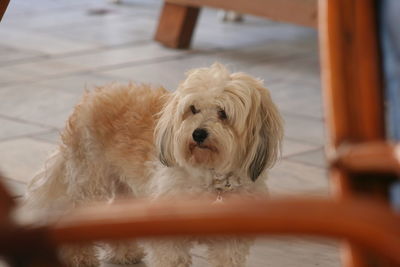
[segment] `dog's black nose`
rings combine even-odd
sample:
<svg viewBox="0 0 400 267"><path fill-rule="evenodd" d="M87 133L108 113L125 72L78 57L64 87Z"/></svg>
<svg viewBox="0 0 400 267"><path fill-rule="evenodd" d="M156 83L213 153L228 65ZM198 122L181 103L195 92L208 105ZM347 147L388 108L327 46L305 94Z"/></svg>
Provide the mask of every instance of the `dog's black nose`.
<svg viewBox="0 0 400 267"><path fill-rule="evenodd" d="M192 134L193 139L198 143L202 143L208 136L208 132L205 129L199 128L195 130Z"/></svg>

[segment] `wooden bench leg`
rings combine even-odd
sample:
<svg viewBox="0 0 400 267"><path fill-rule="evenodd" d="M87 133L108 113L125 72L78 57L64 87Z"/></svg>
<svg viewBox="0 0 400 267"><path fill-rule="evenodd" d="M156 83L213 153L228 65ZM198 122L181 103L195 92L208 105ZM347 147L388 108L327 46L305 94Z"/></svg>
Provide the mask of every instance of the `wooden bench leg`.
<svg viewBox="0 0 400 267"><path fill-rule="evenodd" d="M155 40L159 42L168 47L175 48L183 48L181 49L189 48L192 36L196 23L200 8L196 7L186 6L168 3L164 3L164 6L161 13L159 20L158 28L155 36Z"/></svg>

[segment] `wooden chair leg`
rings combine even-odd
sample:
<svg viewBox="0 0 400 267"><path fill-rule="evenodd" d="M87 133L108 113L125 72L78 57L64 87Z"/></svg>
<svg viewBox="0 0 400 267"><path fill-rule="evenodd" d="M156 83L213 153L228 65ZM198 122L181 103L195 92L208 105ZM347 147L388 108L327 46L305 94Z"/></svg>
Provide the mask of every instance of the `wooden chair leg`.
<svg viewBox="0 0 400 267"><path fill-rule="evenodd" d="M5 222L8 218L9 214L14 207L15 206L15 202L11 195L10 195L8 191L3 184L3 179L0 173L0 222Z"/></svg>
<svg viewBox="0 0 400 267"><path fill-rule="evenodd" d="M9 0L0 0L0 21L1 21L4 14L6 10L9 3Z"/></svg>
<svg viewBox="0 0 400 267"><path fill-rule="evenodd" d="M155 40L159 42L168 47L175 48L180 48L182 49L189 48L192 36L196 23L200 8L196 7L186 6L168 3L164 3L164 6L161 13L160 17L157 31L155 36Z"/></svg>

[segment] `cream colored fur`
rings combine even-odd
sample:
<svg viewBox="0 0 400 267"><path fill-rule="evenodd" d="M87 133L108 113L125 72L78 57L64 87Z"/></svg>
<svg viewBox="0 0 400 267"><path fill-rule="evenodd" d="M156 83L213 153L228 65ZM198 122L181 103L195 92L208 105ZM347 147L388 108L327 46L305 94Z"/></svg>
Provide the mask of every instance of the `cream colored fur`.
<svg viewBox="0 0 400 267"><path fill-rule="evenodd" d="M27 195L25 208L36 211L42 219L49 212L64 212L77 206L93 201L109 201L125 196L158 198L168 196L216 194L215 177L231 177L233 193L238 194L251 194L265 191L266 172L277 159L283 132L281 118L262 82L243 73L231 73L223 66L217 63L208 68L200 68L188 72L186 78L175 92L170 93L164 89L132 84L128 86L113 84L87 92L70 117L62 134L62 143L42 171L31 182ZM150 267L185 267L191 264L189 250L194 239L183 238L172 240L156 240L145 242ZM213 267L244 266L251 241L235 238L199 240L209 246L209 260ZM108 260L120 263L130 263L140 261L144 253L133 241L130 245L120 243L103 245L102 255ZM89 245L81 247L66 247L61 252L62 258L71 266L95 266L99 264L96 250ZM207 138L201 143L194 141L193 132L200 127L208 132Z"/></svg>

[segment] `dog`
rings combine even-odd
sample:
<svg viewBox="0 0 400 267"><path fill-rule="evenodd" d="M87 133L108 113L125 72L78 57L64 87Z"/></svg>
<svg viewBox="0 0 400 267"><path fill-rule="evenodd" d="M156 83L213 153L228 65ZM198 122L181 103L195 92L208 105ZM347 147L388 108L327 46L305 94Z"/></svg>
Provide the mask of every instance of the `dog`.
<svg viewBox="0 0 400 267"><path fill-rule="evenodd" d="M42 219L47 212L66 211L92 201L110 201L122 196L158 198L185 195L199 196L212 193L219 200L230 194L251 194L267 192L265 182L267 171L279 157L284 125L281 116L262 81L240 72L230 73L223 64L215 63L211 66L187 71L185 79L173 93L163 88L155 88L145 85L131 84L127 86L112 84L85 93L81 102L76 106L61 135L62 142L43 170L37 174L29 185L25 205L30 210L36 210ZM138 262L147 254L149 267L186 267L191 265L190 250L193 240L189 238L144 241L145 250L134 241L102 244L102 258L113 263L126 264ZM246 239L222 237L202 240L208 247L209 262L216 267L243 267L252 241ZM63 247L59 255L70 266L98 266L100 262L96 253L96 247L91 245Z"/></svg>

